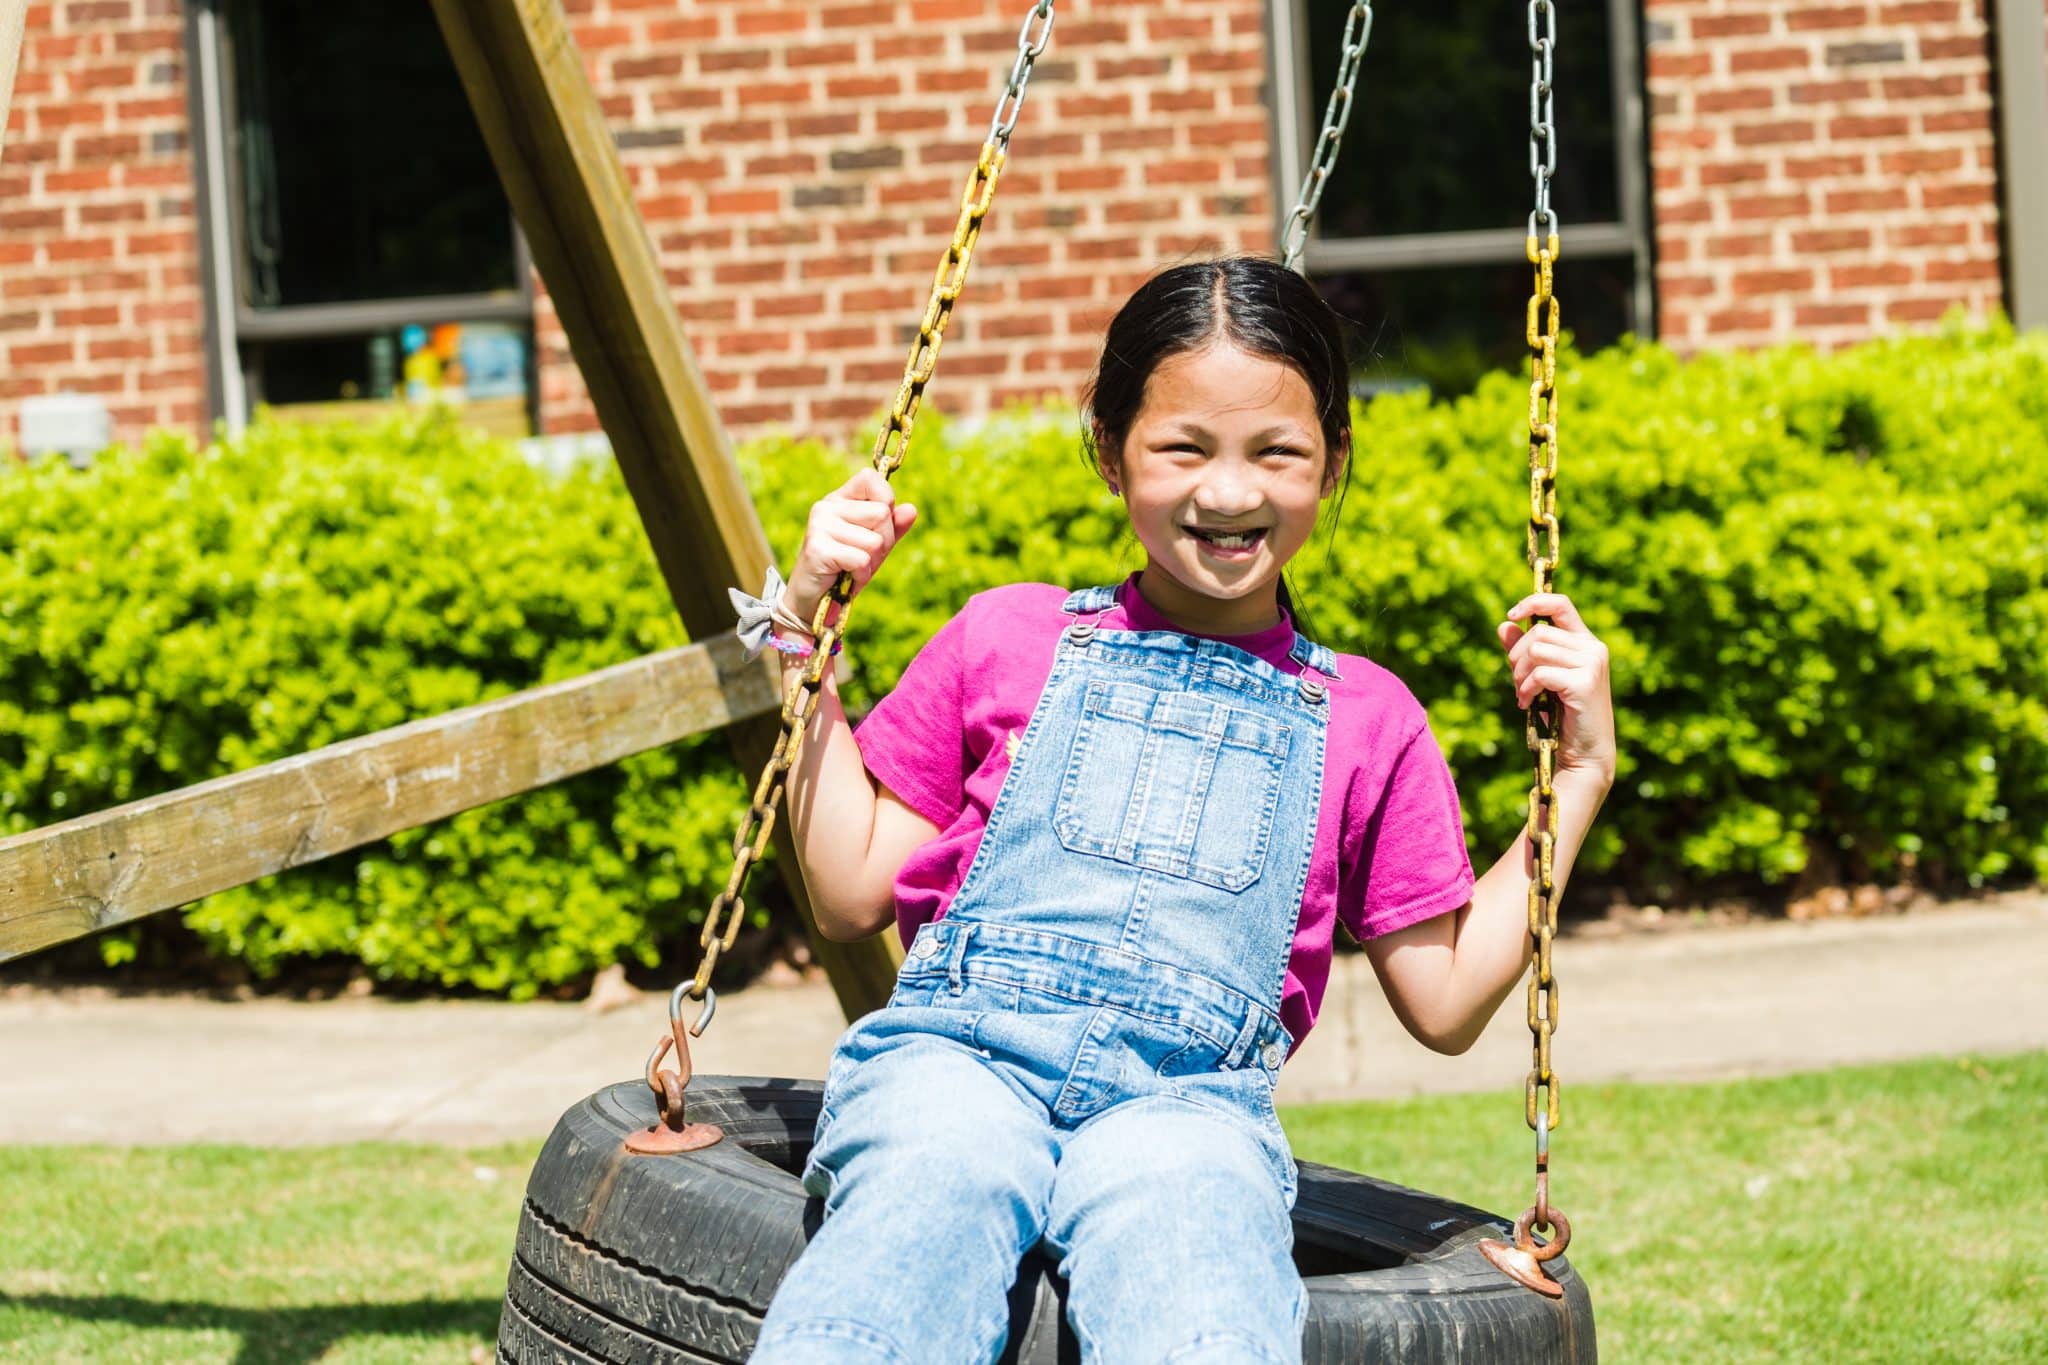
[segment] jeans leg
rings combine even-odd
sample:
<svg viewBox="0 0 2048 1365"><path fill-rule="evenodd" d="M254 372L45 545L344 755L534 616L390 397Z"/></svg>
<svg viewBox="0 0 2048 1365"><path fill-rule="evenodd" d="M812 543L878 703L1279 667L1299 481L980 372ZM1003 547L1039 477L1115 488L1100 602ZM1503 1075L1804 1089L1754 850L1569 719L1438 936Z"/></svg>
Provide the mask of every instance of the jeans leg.
<svg viewBox="0 0 2048 1365"><path fill-rule="evenodd" d="M1023 1254L1042 1237L1053 1172L1054 1138L1048 1116L1025 1101L970 1048L942 1037L899 1036L846 1069L806 1171L806 1188L825 1197L823 1221L772 1297L753 1357L757 1365L874 1362L878 1365L977 1365L997 1358L1007 1340L1009 1294Z"/></svg>
<svg viewBox="0 0 2048 1365"><path fill-rule="evenodd" d="M1086 1361L1118 1365L1211 1362L1299 1365L1307 1294L1292 1259L1293 1229L1288 1196L1249 1121L1177 1097L1154 1095L1120 1104L1088 1120L1065 1139L1054 1182L1046 1236L1069 1283L1068 1313Z"/></svg>

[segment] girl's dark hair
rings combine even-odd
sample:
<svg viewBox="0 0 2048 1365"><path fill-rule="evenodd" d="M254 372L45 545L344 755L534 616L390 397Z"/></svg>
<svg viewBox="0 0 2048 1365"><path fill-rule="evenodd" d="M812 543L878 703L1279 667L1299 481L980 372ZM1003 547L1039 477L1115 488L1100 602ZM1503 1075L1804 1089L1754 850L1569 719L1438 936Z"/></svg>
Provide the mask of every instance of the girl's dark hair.
<svg viewBox="0 0 2048 1365"><path fill-rule="evenodd" d="M1304 378L1314 398L1328 459L1347 444L1351 431L1346 343L1339 319L1313 287L1297 273L1265 258L1243 256L1178 265L1153 276L1132 295L1110 323L1098 369L1083 391L1083 447L1092 468L1100 466L1098 446L1115 456L1129 435L1152 373L1165 359L1225 340L1247 352L1291 366ZM1283 574L1278 597L1305 634L1313 635L1301 619ZM1347 460L1330 525L1333 530L1350 477L1351 461Z"/></svg>

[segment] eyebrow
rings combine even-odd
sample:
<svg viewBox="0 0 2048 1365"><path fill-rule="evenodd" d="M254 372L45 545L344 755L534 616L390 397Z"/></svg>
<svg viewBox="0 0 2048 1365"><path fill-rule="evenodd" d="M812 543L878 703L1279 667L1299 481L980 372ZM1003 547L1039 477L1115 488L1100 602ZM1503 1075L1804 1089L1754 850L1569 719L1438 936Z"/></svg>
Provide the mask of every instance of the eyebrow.
<svg viewBox="0 0 2048 1365"><path fill-rule="evenodd" d="M1259 442L1272 442L1284 440L1299 442L1310 441L1304 430L1299 424L1288 422L1268 427L1253 434L1252 439ZM1214 434L1209 429L1197 423L1181 420L1170 423L1164 430L1168 434L1175 434L1208 437Z"/></svg>

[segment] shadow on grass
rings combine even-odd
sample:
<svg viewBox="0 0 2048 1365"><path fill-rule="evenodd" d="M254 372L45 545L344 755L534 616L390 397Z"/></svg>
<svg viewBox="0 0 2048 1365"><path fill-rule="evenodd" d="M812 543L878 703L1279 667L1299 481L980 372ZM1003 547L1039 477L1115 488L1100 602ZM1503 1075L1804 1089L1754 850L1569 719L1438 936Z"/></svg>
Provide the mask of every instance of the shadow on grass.
<svg viewBox="0 0 2048 1365"><path fill-rule="evenodd" d="M234 1365L291 1365L315 1361L343 1339L380 1336L465 1336L484 1346L496 1339L502 1299L424 1299L401 1303L372 1303L263 1308L118 1295L0 1294L0 1309L17 1308L98 1323L119 1323L141 1330L228 1332L240 1337Z"/></svg>

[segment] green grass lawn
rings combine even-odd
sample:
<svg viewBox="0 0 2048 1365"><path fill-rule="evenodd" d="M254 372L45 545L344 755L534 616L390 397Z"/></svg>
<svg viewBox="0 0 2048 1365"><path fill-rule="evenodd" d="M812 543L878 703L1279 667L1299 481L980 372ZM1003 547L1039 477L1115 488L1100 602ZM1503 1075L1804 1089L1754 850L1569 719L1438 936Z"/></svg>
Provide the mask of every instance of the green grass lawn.
<svg viewBox="0 0 2048 1365"><path fill-rule="evenodd" d="M1554 1199L1574 1220L1573 1260L1590 1282L1605 1361L2048 1361L2048 1052L2011 1057L1946 1059L1722 1085L1566 1085L1565 1126L1554 1140ZM537 1142L461 1152L390 1144L279 1151L230 1147L0 1149L0 1357L8 1360L463 1361L492 1339L521 1188ZM1282 1118L1300 1158L1361 1169L1513 1216L1530 1201L1531 1136L1521 1122L1519 1092L1287 1109Z"/></svg>

